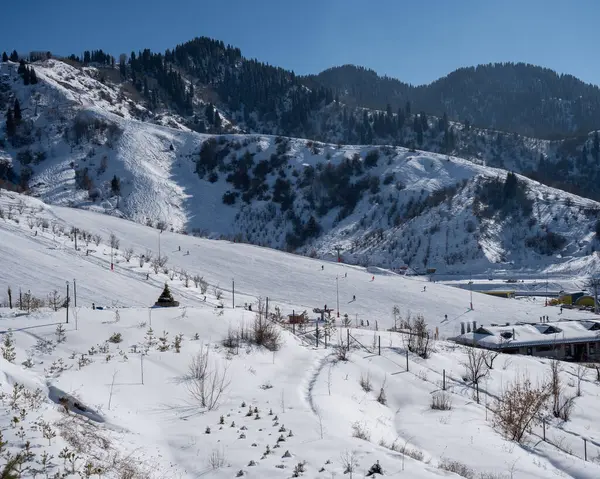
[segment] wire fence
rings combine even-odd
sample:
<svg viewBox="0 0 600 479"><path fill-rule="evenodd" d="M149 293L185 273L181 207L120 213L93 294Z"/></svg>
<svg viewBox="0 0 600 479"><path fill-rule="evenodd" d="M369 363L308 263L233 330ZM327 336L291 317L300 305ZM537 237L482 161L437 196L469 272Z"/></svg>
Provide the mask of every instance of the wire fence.
<svg viewBox="0 0 600 479"><path fill-rule="evenodd" d="M502 398L488 389L485 383L474 385L452 374L446 374L446 370L439 371L423 363L423 361L408 350L406 337L409 333L401 331L385 331L387 342L381 345L382 331L378 331L377 326L363 328L374 331L373 343L367 345L350 332L348 327L337 336L343 341L327 341L322 329L319 337L319 327L309 327L298 325L283 324L282 326L300 338L306 346L319 347L344 347L365 352L369 357L378 356L394 364L398 371L391 374L407 373L434 386L432 393L443 391L469 399L485 409L486 421L494 421L496 407ZM529 437L538 440L532 445L537 448L542 441L565 453L578 458L600 464L600 442L566 429L556 422L552 416L543 416L529 428ZM435 340L432 340L432 348L435 349ZM476 401L479 393L479 402Z"/></svg>

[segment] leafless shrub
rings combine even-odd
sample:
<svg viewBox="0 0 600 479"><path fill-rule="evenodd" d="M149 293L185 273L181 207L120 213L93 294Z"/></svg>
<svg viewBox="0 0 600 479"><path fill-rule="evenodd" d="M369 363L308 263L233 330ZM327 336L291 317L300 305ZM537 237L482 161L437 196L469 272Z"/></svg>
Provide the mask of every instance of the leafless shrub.
<svg viewBox="0 0 600 479"><path fill-rule="evenodd" d="M157 260L159 267L164 269L167 264L168 260L168 256L164 255L160 256L160 254L157 259Z"/></svg>
<svg viewBox="0 0 600 479"><path fill-rule="evenodd" d="M147 249L144 255L145 261L149 263L152 261L153 257L153 253L151 250Z"/></svg>
<svg viewBox="0 0 600 479"><path fill-rule="evenodd" d="M28 226L31 230L35 227L36 223L36 218L33 216L28 216L27 220L27 224Z"/></svg>
<svg viewBox="0 0 600 479"><path fill-rule="evenodd" d="M92 238L95 245L98 246L102 240L102 239L101 235L97 234L94 234Z"/></svg>
<svg viewBox="0 0 600 479"><path fill-rule="evenodd" d="M200 407L210 410L217 408L224 392L226 391L230 384L227 365L221 366L216 362L211 360L209 347L202 347L200 352L193 358L188 368L187 384L188 390L193 399L199 403Z"/></svg>
<svg viewBox="0 0 600 479"><path fill-rule="evenodd" d="M526 433L530 427L540 420L540 414L549 398L551 394L549 386L543 385L535 387L527 377L517 377L514 382L510 383L505 387L500 396L496 401L493 408L494 418L494 426L500 429L508 439L521 443Z"/></svg>
<svg viewBox="0 0 600 479"><path fill-rule="evenodd" d="M261 297L259 300L255 317L251 332L251 342L259 346L262 346L271 351L276 351L280 349L282 345L282 339L280 331L277 325L269 321L266 317L264 305Z"/></svg>
<svg viewBox="0 0 600 479"><path fill-rule="evenodd" d="M219 300L223 297L223 292L220 288L219 286L214 286L213 291L213 293L216 299Z"/></svg>
<svg viewBox="0 0 600 479"><path fill-rule="evenodd" d="M344 474L349 474L350 479L353 479L353 474L359 466L359 463L356 451L351 452L347 450L340 455L340 459L342 464Z"/></svg>
<svg viewBox="0 0 600 479"><path fill-rule="evenodd" d="M186 288L189 287L190 278L190 274L185 270L182 269L180 273L180 279L182 279Z"/></svg>
<svg viewBox="0 0 600 479"><path fill-rule="evenodd" d="M452 410L452 400L450 394L444 391L439 391L432 394L431 399L431 409L436 410Z"/></svg>
<svg viewBox="0 0 600 479"><path fill-rule="evenodd" d="M362 373L360 379L359 378L359 383L364 392L368 392L372 391L372 385L371 381L370 374L368 371L366 375Z"/></svg>
<svg viewBox="0 0 600 479"><path fill-rule="evenodd" d="M216 470L220 469L225 466L226 463L224 451L217 449L213 449L208 458L208 463L211 469Z"/></svg>
<svg viewBox="0 0 600 479"><path fill-rule="evenodd" d="M343 339L339 339L341 340L334 346L335 356L335 358L339 361L346 361L348 360L349 352L347 345L344 343Z"/></svg>
<svg viewBox="0 0 600 479"><path fill-rule="evenodd" d="M381 387L378 395L376 399L380 404L385 405L387 404L387 398L385 390L387 378L384 378L384 381Z"/></svg>
<svg viewBox="0 0 600 479"><path fill-rule="evenodd" d="M465 379L474 385L476 392L476 400L478 404L480 403L479 394L479 384L480 380L486 377L489 371L486 361L487 353L485 350L471 347L467 347L466 352L467 356L465 361L461 363L465 368Z"/></svg>
<svg viewBox="0 0 600 479"><path fill-rule="evenodd" d="M127 262L131 262L130 261L134 254L134 249L131 247L128 248L127 247L123 253L123 255L124 257Z"/></svg>
<svg viewBox="0 0 600 479"><path fill-rule="evenodd" d="M560 375L562 368L560 361L556 360L551 360L550 363L549 386L552 399L552 412L555 417L567 421L569 420L574 404L574 397L567 397Z"/></svg>
<svg viewBox="0 0 600 479"><path fill-rule="evenodd" d="M17 203L16 208L20 215L22 215L26 208L26 204L25 203L22 199Z"/></svg>
<svg viewBox="0 0 600 479"><path fill-rule="evenodd" d="M445 458L440 461L437 468L447 471L452 472L467 479L475 479L475 474L472 468L469 467L463 463Z"/></svg>
<svg viewBox="0 0 600 479"><path fill-rule="evenodd" d="M222 342L223 346L227 348L231 351L237 351L239 348L241 340L239 332L234 330L233 328L229 327L227 335Z"/></svg>
<svg viewBox="0 0 600 479"><path fill-rule="evenodd" d="M352 430L352 436L366 441L370 441L371 436L369 431L366 426L367 425L357 421L351 424Z"/></svg>

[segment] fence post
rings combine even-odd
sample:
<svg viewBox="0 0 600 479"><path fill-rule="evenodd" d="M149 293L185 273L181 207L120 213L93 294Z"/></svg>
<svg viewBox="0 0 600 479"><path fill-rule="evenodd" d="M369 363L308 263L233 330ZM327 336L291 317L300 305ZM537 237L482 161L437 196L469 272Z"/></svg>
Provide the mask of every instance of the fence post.
<svg viewBox="0 0 600 479"><path fill-rule="evenodd" d="M587 461L587 439L583 438L584 444L584 460Z"/></svg>
<svg viewBox="0 0 600 479"><path fill-rule="evenodd" d="M408 373L409 370L409 366L408 353L408 349L406 352L406 369Z"/></svg>
<svg viewBox="0 0 600 479"><path fill-rule="evenodd" d="M543 429L543 440L546 441L546 433L545 422L545 418L542 419Z"/></svg>
<svg viewBox="0 0 600 479"><path fill-rule="evenodd" d="M349 327L347 330L347 348L349 352L350 350L350 338Z"/></svg>
<svg viewBox="0 0 600 479"><path fill-rule="evenodd" d="M446 376L445 369L443 369L443 390L446 390Z"/></svg>
<svg viewBox="0 0 600 479"><path fill-rule="evenodd" d="M381 338L382 337L378 336L378 354L381 355Z"/></svg>
<svg viewBox="0 0 600 479"><path fill-rule="evenodd" d="M319 333L318 324L318 320L317 319L316 326L316 346L318 349Z"/></svg>

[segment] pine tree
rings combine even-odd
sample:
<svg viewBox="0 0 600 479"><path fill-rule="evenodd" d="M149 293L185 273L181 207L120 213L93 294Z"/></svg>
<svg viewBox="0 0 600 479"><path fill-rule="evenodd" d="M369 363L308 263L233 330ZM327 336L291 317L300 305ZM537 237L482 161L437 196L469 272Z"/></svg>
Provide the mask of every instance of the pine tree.
<svg viewBox="0 0 600 479"><path fill-rule="evenodd" d="M221 118L219 112L215 110L214 119L214 127L218 130L221 128L222 124Z"/></svg>
<svg viewBox="0 0 600 479"><path fill-rule="evenodd" d="M175 300L174 299L166 282L163 291L159 297L157 303L171 303Z"/></svg>
<svg viewBox="0 0 600 479"><path fill-rule="evenodd" d="M20 124L22 120L22 114L20 104L18 100L19 99L15 99L14 106L14 121L16 125Z"/></svg>
<svg viewBox="0 0 600 479"><path fill-rule="evenodd" d="M112 191L114 195L120 195L120 180L115 174L113 178L111 181L111 191Z"/></svg>
<svg viewBox="0 0 600 479"><path fill-rule="evenodd" d="M9 108L6 114L6 132L8 137L11 137L15 135L16 131L16 124L14 119L13 112L11 108Z"/></svg>
<svg viewBox="0 0 600 479"><path fill-rule="evenodd" d="M8 58L9 59L7 54L5 53L7 52L3 52L2 57L2 62L4 63L8 62Z"/></svg>
<svg viewBox="0 0 600 479"><path fill-rule="evenodd" d="M13 51L10 56L10 61L14 62L18 62L19 61L19 57L17 52L15 51L17 50L13 50Z"/></svg>
<svg viewBox="0 0 600 479"><path fill-rule="evenodd" d="M594 131L593 143L592 152L595 159L597 163L600 158L600 140L599 136L598 131Z"/></svg>
<svg viewBox="0 0 600 479"><path fill-rule="evenodd" d="M25 59L21 59L19 63L19 68L18 66L17 72L19 75L23 75L26 69Z"/></svg>
<svg viewBox="0 0 600 479"><path fill-rule="evenodd" d="M36 76L35 69L32 67L30 70L30 83L33 85L38 83L37 74Z"/></svg>
<svg viewBox="0 0 600 479"><path fill-rule="evenodd" d="M212 103L209 103L206 107L205 112L205 116L208 123L212 125L214 123L215 119L214 120L215 112Z"/></svg>
<svg viewBox="0 0 600 479"><path fill-rule="evenodd" d="M30 84L30 69L26 66L22 76L23 76L24 85L26 85L26 86Z"/></svg>

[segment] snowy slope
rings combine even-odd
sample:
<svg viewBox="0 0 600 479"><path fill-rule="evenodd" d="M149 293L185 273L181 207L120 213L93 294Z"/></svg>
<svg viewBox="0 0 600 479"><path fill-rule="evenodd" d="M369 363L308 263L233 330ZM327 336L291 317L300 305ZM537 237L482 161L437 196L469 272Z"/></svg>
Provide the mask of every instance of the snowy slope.
<svg viewBox="0 0 600 479"><path fill-rule="evenodd" d="M493 425L486 403L492 404L508 382L524 372L537 381L547 376L548 362L538 358L499 357L480 389L482 404L475 404L472 387L463 380L465 349L439 340L428 360L410 353L407 372L402 335L382 331L392 325L391 308L398 303L402 314L424 314L430 328L438 327L442 336L455 332L460 321L475 320L481 323L538 319L543 314L558 318L558 310L536 303L474 295L474 311L468 311L469 292L441 284L425 282L376 270L322 262L261 247L196 238L167 232L161 234L161 254L168 254L167 272L154 272L147 263L139 267L139 255L157 251L158 230L117 218L88 211L44 205L36 199L2 192L0 204L5 217L0 220L0 257L11 262L0 282L2 292L9 286L43 297L54 288L64 291L64 279L77 278L78 308L72 308L65 341L57 343L56 325L64 321L65 311L41 310L28 315L5 308L0 309L0 330L3 340L12 328L16 355L12 364L0 358L1 428L10 455L22 451L26 440L36 455L26 465L40 469L43 451L53 455L50 471L71 470L70 461L60 456L65 447L77 453L73 468L84 473L87 463L103 469L102 478L120 477L118 471L127 467L135 471L134 478L236 477L291 478L298 464L306 461L297 477L344 477L343 457L354 454L357 464L353 477L361 477L377 460L388 477L457 477L438 468L451 461L463 464L477 477L547 478L551 477L594 478L599 476L600 430L597 425L599 387L589 372L568 422L547 418L546 435L559 449L531 435L524 447L506 440ZM242 308L231 309L230 279L236 279L236 304L257 303L257 296L266 296L286 314L311 307L335 304L336 275L339 286L342 314L370 322L370 328L339 328L330 340L339 341L349 333L354 338L348 362L336 361L331 348L313 348L310 334L303 340L283 330L283 347L275 353L249 346L228 352L220 341L241 324L252 325L253 313ZM208 346L214 363L227 368L231 384L218 408L206 412L191 399L185 378L191 357ZM205 297L192 282L186 288L180 269L203 275L211 285L221 284L226 294L219 300L211 286ZM432 394L439 390L444 369L452 402L451 411L432 411L429 406ZM148 311L166 280L181 307ZM144 382L139 351L145 348L150 325L156 338L168 336L165 352L154 343L143 358ZM76 251L70 228L103 236L99 245L80 239ZM573 366L564 365L563 380L570 395L575 387ZM113 251L114 271L110 271L109 233L119 238L121 246ZM23 391L11 410L15 382L31 391L40 390L37 397ZM56 401L67 394L72 412L66 416ZM374 390L366 393L358 382L368 374ZM385 381L386 405L374 400ZM181 353L174 351L173 339L182 333ZM366 440L353 437L357 427L364 429ZM583 461L583 438L587 439L588 462ZM131 245L135 252L129 263L124 256ZM246 416L249 406L258 408L258 415ZM91 301L110 309L90 310ZM105 342L117 332L122 342ZM570 311L573 319L593 316ZM57 437L43 438L49 427ZM357 294L356 302L348 303L351 294ZM74 400L86 409L73 409ZM22 477L34 477L31 468ZM222 300L224 309L213 307Z"/></svg>
<svg viewBox="0 0 600 479"><path fill-rule="evenodd" d="M267 136L229 135L215 137L194 133L163 116L155 118L143 107L127 96L119 85L98 81L98 72L90 68L81 70L55 60L33 65L41 82L25 88L16 74L16 65L8 63L1 67L8 72L9 99L19 98L26 120L25 146L15 146L9 141L0 155L10 155L16 174L33 173L31 193L52 204L90 209L150 225L162 224L170 229L289 250L327 259L333 259L335 248L340 246L346 263L394 268L406 265L418 270L432 267L443 273L483 272L509 269L535 273L550 268L555 272L589 274L597 271L595 227L600 204L519 177L534 205L530 218L482 218L474 213L473 197L480 186L494 177L504 178L507 172L454 157L402 148L321 144L310 141ZM549 231L564 238L564 245L549 255L537 253L528 243ZM199 152L209 138L214 141L214 156L207 167ZM302 239L311 216L315 218L320 233ZM335 182L347 173L351 176L341 191L337 191ZM120 178L120 194L111 191L111 179ZM281 184L289 188L288 199L278 198ZM234 205L224 204L224 194L233 195ZM369 155L378 156L374 163L368 164ZM173 129L153 122L178 126Z"/></svg>

